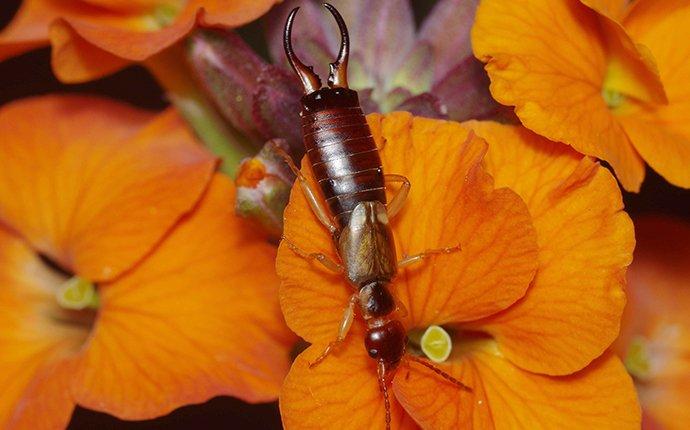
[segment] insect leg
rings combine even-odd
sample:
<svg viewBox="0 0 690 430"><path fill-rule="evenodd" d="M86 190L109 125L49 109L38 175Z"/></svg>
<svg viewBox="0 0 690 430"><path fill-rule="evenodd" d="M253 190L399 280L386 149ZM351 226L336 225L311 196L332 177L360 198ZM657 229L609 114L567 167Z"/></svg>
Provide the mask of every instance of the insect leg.
<svg viewBox="0 0 690 430"><path fill-rule="evenodd" d="M303 192L312 210L320 221L329 231L332 234L338 229L331 219L330 216L320 202L315 191L311 187L307 179L296 166L292 159L283 149L275 147L275 150L286 162L299 181Z"/></svg>
<svg viewBox="0 0 690 430"><path fill-rule="evenodd" d="M382 136L381 139L381 145L377 147L379 151L383 151L384 149L387 145L387 138L384 136Z"/></svg>
<svg viewBox="0 0 690 430"><path fill-rule="evenodd" d="M343 342L354 320L354 315L355 307L359 301L359 297L357 293L351 295L348 303L348 307L346 308L342 318L336 340L329 343L322 353L308 366L312 368L316 366L324 360L332 351L335 348Z"/></svg>
<svg viewBox="0 0 690 430"><path fill-rule="evenodd" d="M402 268L421 261L426 258L433 255L442 254L447 254L461 250L461 246L459 245L454 247L450 247L435 249L431 249L415 255L406 256L398 262L398 267Z"/></svg>
<svg viewBox="0 0 690 430"><path fill-rule="evenodd" d="M401 187L392 199L387 208L388 217L392 219L402 208L407 198L411 185L409 180L405 176L394 174L387 174L383 176L385 182L398 182L403 183Z"/></svg>
<svg viewBox="0 0 690 430"><path fill-rule="evenodd" d="M282 239L291 250L301 257L308 260L315 260L322 264L325 267L333 272L340 273L344 271L344 269L342 265L334 261L324 254L322 253L309 253L301 249L295 244L283 236Z"/></svg>

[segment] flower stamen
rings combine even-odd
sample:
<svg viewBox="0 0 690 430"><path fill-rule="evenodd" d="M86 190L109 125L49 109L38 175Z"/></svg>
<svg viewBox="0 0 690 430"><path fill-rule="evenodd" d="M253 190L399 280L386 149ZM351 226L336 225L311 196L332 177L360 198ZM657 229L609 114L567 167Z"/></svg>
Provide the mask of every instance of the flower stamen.
<svg viewBox="0 0 690 430"><path fill-rule="evenodd" d="M64 309L73 310L98 309L100 303L99 296L96 290L95 284L77 276L73 277L61 284L56 291L56 299L59 305Z"/></svg>
<svg viewBox="0 0 690 430"><path fill-rule="evenodd" d="M452 352L452 340L447 331L440 326L434 325L430 325L421 337L420 346L425 355L432 361L436 363L441 363L446 361Z"/></svg>
<svg viewBox="0 0 690 430"><path fill-rule="evenodd" d="M628 372L636 379L642 381L648 380L651 375L651 360L648 341L647 339L641 336L636 336L631 342L629 346L624 360L624 364Z"/></svg>
<svg viewBox="0 0 690 430"><path fill-rule="evenodd" d="M153 10L152 17L155 22L157 27L161 29L167 27L172 24L179 13L179 9L173 5L167 4L162 4L157 7Z"/></svg>

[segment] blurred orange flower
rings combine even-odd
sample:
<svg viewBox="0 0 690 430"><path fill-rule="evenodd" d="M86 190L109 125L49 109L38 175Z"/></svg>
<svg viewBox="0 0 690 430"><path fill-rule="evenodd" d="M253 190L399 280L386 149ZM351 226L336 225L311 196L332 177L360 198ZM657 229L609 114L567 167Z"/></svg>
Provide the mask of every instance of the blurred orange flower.
<svg viewBox="0 0 690 430"><path fill-rule="evenodd" d="M684 0L655 1L651 0L547 0L521 1L481 0L472 36L475 55L484 62L490 76L492 94L501 103L514 106L516 113L525 126L545 137L568 144L580 152L600 158L611 164L623 186L629 191L638 191L645 175L645 161L673 185L690 188L690 127L690 85L690 64L687 60L690 51L690 3Z"/></svg>
<svg viewBox="0 0 690 430"><path fill-rule="evenodd" d="M281 319L276 293L278 280L273 271L274 248L260 240L233 213L234 188L230 181L219 175L213 176L215 160L196 143L172 110L158 116L102 99L75 97L43 97L11 103L0 109L0 379L0 428L48 429L65 427L76 404L127 419L155 418L187 403L201 402L217 395L232 395L251 402L275 399L288 365L288 350L292 338Z"/></svg>
<svg viewBox="0 0 690 430"><path fill-rule="evenodd" d="M237 27L257 18L269 10L277 0L29 0L24 0L15 18L0 34L0 60L49 44L53 46L52 59L54 72L63 82L77 82L91 80L116 71L133 62L141 62L179 41L197 25Z"/></svg>
<svg viewBox="0 0 690 430"><path fill-rule="evenodd" d="M688 311L690 305L690 225L672 219L658 218L643 218L636 221L637 243L634 261L628 275L629 302L625 310L620 338L615 345L615 349L624 361L636 384L646 421L650 423L650 428L685 429L690 421L690 411L686 405L690 396L690 315Z"/></svg>
<svg viewBox="0 0 690 430"><path fill-rule="evenodd" d="M617 335L625 301L623 288L626 266L630 263L634 242L632 222L624 211L616 181L607 170L563 145L550 142L522 128L489 123L457 123L418 118L402 112L384 116L371 114L368 119L376 140L387 142L381 153L385 172L406 175L413 185L403 212L391 222L399 255L461 243L463 251L440 256L403 270L394 281L396 294L408 312L402 321L411 337L431 325L443 325L452 333L453 349L449 359L438 366L474 389L469 394L413 362L406 362L393 378L392 428L561 428L639 428L640 414L632 381L617 357L605 351ZM277 266L281 282L281 306L289 326L312 345L295 360L281 392L280 406L285 428L385 428L384 400L379 392L375 363L369 358L363 344L364 322L357 319L341 348L313 369L308 366L334 337L351 288L341 276L327 272L280 245ZM299 187L294 187L285 215L285 237L307 252L323 252L336 258L330 238L310 210ZM486 140L475 137L466 142L470 128Z"/></svg>

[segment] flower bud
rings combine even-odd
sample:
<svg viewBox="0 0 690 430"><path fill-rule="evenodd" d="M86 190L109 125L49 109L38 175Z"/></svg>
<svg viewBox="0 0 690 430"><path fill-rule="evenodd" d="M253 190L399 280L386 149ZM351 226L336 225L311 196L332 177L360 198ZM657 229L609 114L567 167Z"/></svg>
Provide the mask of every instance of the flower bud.
<svg viewBox="0 0 690 430"><path fill-rule="evenodd" d="M241 164L236 182L237 188L236 211L238 215L255 220L268 232L271 237L276 239L281 236L283 227L283 212L288 202L290 193L295 177L284 160L279 154L278 149L289 153L289 147L284 139L274 139L267 142L262 149L255 157L246 159Z"/></svg>
<svg viewBox="0 0 690 430"><path fill-rule="evenodd" d="M204 29L193 32L189 38L188 57L191 67L198 81L210 99L214 102L221 113L234 127L246 136L257 143L265 140L256 128L252 112L253 106L253 94L255 90L257 78L266 63L236 34L230 31Z"/></svg>
<svg viewBox="0 0 690 430"><path fill-rule="evenodd" d="M297 78L292 74L278 67L265 62L236 34L230 31L218 30L197 30L190 37L188 57L192 68L197 79L209 98L214 102L225 119L251 140L258 144L270 139L279 138L286 140L292 151L296 154L304 150L302 146L299 115L302 92Z"/></svg>

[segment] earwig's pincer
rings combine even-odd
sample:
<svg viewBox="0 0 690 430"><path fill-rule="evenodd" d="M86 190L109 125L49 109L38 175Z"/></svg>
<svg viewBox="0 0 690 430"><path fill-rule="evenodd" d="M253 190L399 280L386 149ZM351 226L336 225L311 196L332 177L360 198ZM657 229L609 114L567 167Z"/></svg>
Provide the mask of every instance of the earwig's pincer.
<svg viewBox="0 0 690 430"><path fill-rule="evenodd" d="M335 62L329 64L330 71L327 82L329 88L348 88L347 75L347 68L349 57L349 34L344 20L336 8L326 2L323 7L326 7L335 18L341 34L341 43L338 56ZM313 66L307 66L299 60L294 51L292 46L291 35L295 17L300 7L296 7L290 13L286 22L283 41L286 55L291 66L301 80L305 94L311 94L321 88L321 79L313 70Z"/></svg>
<svg viewBox="0 0 690 430"><path fill-rule="evenodd" d="M335 18L341 34L341 44L337 60L333 63L330 63L330 71L328 81L329 87L339 87L348 88L347 75L347 68L349 57L349 34L344 20L335 7L325 2L324 5L331 13Z"/></svg>
<svg viewBox="0 0 690 430"><path fill-rule="evenodd" d="M289 62L301 81L305 94L310 94L317 90L321 87L321 81L317 74L313 70L311 66L307 66L301 62L294 52L291 43L291 36L294 19L300 7L295 7L290 13L287 20L284 33L284 48Z"/></svg>

